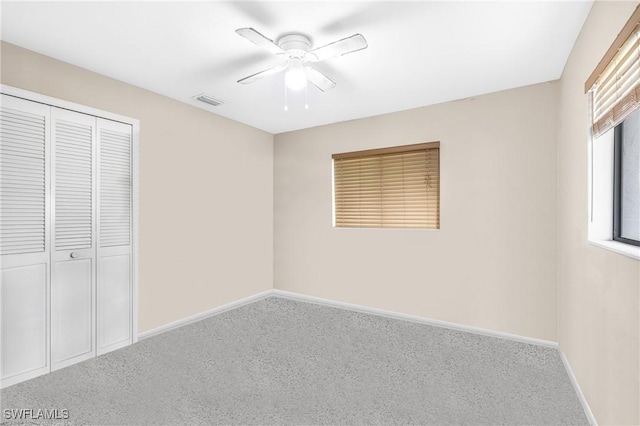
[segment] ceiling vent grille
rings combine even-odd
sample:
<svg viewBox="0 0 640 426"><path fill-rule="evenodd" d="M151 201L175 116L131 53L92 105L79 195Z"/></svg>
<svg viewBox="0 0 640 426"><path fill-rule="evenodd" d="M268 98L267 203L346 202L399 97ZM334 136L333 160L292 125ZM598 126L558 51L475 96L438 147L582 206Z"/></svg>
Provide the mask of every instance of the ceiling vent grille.
<svg viewBox="0 0 640 426"><path fill-rule="evenodd" d="M205 94L201 94L194 96L194 100L195 99L213 106L218 106L224 103L223 102L223 101L217 99L209 95Z"/></svg>

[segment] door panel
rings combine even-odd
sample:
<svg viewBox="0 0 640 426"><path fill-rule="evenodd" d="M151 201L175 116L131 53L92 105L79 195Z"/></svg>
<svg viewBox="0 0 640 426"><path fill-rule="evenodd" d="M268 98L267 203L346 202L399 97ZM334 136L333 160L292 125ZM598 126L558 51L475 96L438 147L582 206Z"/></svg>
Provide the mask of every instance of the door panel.
<svg viewBox="0 0 640 426"><path fill-rule="evenodd" d="M50 207L49 181L50 133L50 110L48 106L2 94L0 109L0 359L0 388L49 372L49 293L50 231L49 227Z"/></svg>
<svg viewBox="0 0 640 426"><path fill-rule="evenodd" d="M3 380L16 375L33 372L48 367L47 334L47 264L37 264L3 269L0 273L0 313L2 326L1 337L2 341L1 352L1 373Z"/></svg>
<svg viewBox="0 0 640 426"><path fill-rule="evenodd" d="M52 291L51 295L52 311L52 370L56 369L94 356L93 307L94 296L92 283L93 265L93 258L54 262L52 274Z"/></svg>
<svg viewBox="0 0 640 426"><path fill-rule="evenodd" d="M95 320L96 310L95 269L96 232L95 209L95 152L96 148L95 139L96 117L56 108L52 108L52 202L53 206L52 223L53 233L52 248L51 317L52 371L95 356Z"/></svg>
<svg viewBox="0 0 640 426"><path fill-rule="evenodd" d="M98 169L98 246L97 250L98 262L98 355L133 343L132 307L133 303L132 232L133 179L132 168L132 130L130 125L98 118L98 150L99 154Z"/></svg>
<svg viewBox="0 0 640 426"><path fill-rule="evenodd" d="M104 257L99 260L98 273L98 354L123 346L130 343L132 327L131 320L131 263L129 254Z"/></svg>

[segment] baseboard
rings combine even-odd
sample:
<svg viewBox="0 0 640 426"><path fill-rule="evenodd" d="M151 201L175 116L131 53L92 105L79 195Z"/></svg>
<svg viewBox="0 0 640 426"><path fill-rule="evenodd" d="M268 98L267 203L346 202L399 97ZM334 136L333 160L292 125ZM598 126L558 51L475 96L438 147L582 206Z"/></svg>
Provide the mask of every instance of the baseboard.
<svg viewBox="0 0 640 426"><path fill-rule="evenodd" d="M17 374L8 378L0 379L0 389L5 389L16 384L44 375L49 374L51 370L49 365L29 372ZM0 424L2 424L1 420ZM1 403L1 397L0 400Z"/></svg>
<svg viewBox="0 0 640 426"><path fill-rule="evenodd" d="M138 334L138 338L142 340L185 325L231 310L250 303L270 297L276 297L317 304L369 314L383 316L394 319L410 321L445 328L525 343L557 348L559 344L555 342L496 331L481 328L405 314L397 312L327 299L276 289L271 289L253 295L170 323Z"/></svg>
<svg viewBox="0 0 640 426"><path fill-rule="evenodd" d="M558 348L558 343L550 341L496 331L439 320L437 320L380 309L327 299L290 292L282 290L274 289L272 292L273 296L294 300L312 303L369 314L384 316L389 318L415 322L434 326L477 334L531 344L549 347Z"/></svg>
<svg viewBox="0 0 640 426"><path fill-rule="evenodd" d="M586 416L591 426L597 426L597 422L583 393L580 386L564 353L560 347L559 351L561 358L574 389L581 403Z"/></svg>
<svg viewBox="0 0 640 426"><path fill-rule="evenodd" d="M172 322L138 334L138 339L140 340L152 337L159 334L199 321L204 319L242 306L251 303L261 300L270 296L274 293L271 289L253 295L248 297L237 300L191 316L178 320Z"/></svg>

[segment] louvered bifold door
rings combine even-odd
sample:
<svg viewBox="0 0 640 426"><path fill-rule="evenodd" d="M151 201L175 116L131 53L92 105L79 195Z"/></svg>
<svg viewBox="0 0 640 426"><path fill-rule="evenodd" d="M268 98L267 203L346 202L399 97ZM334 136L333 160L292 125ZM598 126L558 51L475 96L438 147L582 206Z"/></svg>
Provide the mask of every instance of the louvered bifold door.
<svg viewBox="0 0 640 426"><path fill-rule="evenodd" d="M53 235L51 247L52 251L52 291L51 295L52 345L52 370L66 366L95 356L96 338L95 334L96 308L95 296L96 254L96 234L95 211L96 196L95 185L96 117L57 108L52 108L52 215Z"/></svg>
<svg viewBox="0 0 640 426"><path fill-rule="evenodd" d="M2 94L0 109L0 386L5 387L49 371L48 312L49 300L49 192L49 172L48 167L50 128L48 106Z"/></svg>
<svg viewBox="0 0 640 426"><path fill-rule="evenodd" d="M98 355L131 344L133 336L133 288L132 229L133 185L132 162L133 155L132 144L132 129L130 125L104 119L98 119L98 277Z"/></svg>

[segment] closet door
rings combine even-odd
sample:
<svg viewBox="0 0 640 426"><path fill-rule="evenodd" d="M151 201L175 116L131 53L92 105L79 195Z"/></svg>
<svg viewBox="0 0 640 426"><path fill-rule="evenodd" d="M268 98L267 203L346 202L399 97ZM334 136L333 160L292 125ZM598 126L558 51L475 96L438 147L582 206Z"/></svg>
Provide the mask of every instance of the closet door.
<svg viewBox="0 0 640 426"><path fill-rule="evenodd" d="M96 315L95 294L95 240L96 226L94 217L96 200L95 193L95 117L52 107L52 220L53 236L52 240L51 329L51 368L53 370L96 356L95 327Z"/></svg>
<svg viewBox="0 0 640 426"><path fill-rule="evenodd" d="M48 168L50 124L48 106L8 96L2 94L0 112L0 386L4 387L49 372L49 225L49 177Z"/></svg>
<svg viewBox="0 0 640 426"><path fill-rule="evenodd" d="M130 125L98 118L98 252L98 293L97 302L98 322L97 326L98 346L97 355L131 344L133 340L133 279L132 208L133 204L132 147L132 129Z"/></svg>

